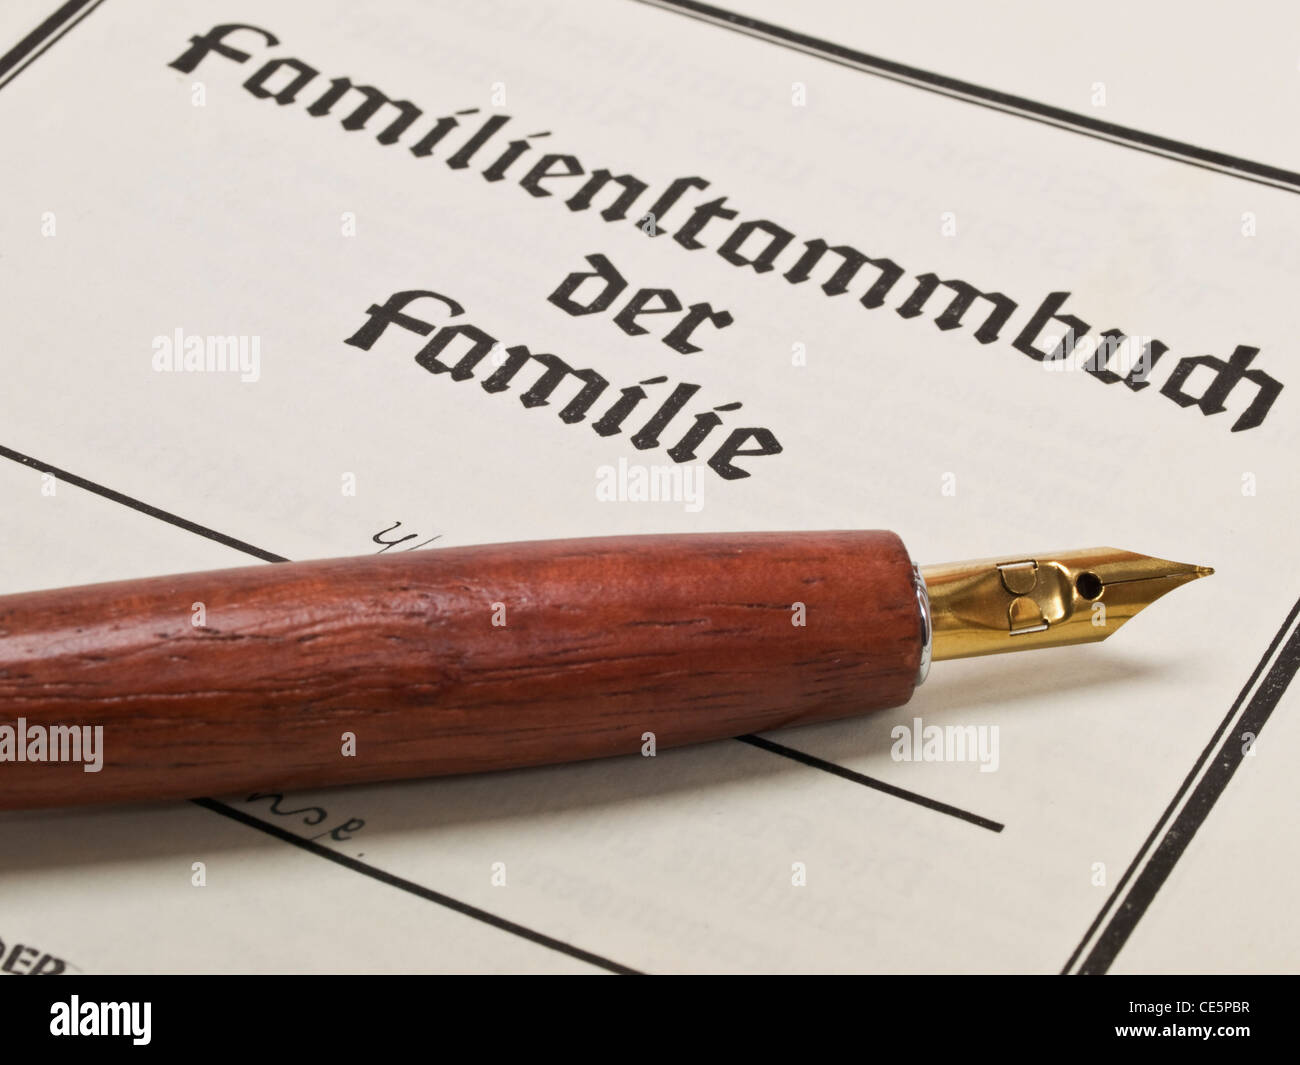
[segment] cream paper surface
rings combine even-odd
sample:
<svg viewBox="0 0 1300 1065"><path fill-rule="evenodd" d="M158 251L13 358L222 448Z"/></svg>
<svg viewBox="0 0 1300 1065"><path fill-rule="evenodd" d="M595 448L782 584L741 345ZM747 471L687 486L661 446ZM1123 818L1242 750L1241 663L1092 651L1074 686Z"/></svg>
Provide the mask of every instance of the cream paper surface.
<svg viewBox="0 0 1300 1065"><path fill-rule="evenodd" d="M106 2L0 92L7 141L0 260L5 322L0 592L255 563L249 553L68 480L41 476L50 466L269 554L300 560L376 551L375 534L455 544L639 532L845 528L894 528L920 563L1104 544L1217 567L1217 574L1156 605L1103 645L939 665L906 708L766 737L850 773L846 776L738 741L582 765L265 798L219 797L225 812L190 804L0 815L3 954L20 970L47 953L74 971L1061 971L1089 955L1124 895L1113 895L1210 745L1251 742L1228 712L1263 661L1243 709L1285 652L1300 581L1283 561L1295 542L1294 251L1300 232L1296 193L954 99L640 3L257 4L254 21L281 41L272 49L247 30L229 36L246 64L210 52L189 75L169 67L197 33L250 16L219 0L183 4ZM1296 695L1288 692L1112 965L1116 971L1295 970L1300 953L1295 923L1273 924L1295 870ZM695 462L704 505L600 500L601 467L670 461L539 406L416 365L423 338L392 326L368 352L343 343L390 294L409 288L444 292L501 343L552 352L623 387L657 377L701 385L664 447L706 409L739 402ZM1069 291L1063 313L1168 345L1145 391L1049 369L1011 346L1042 299ZM1181 358L1230 355L1239 344L1284 388L1259 427L1229 431L1255 394L1244 380L1213 417L1160 394ZM650 186L624 221L564 207L583 177L548 180L553 197L530 197L518 181L543 151L639 177ZM340 75L411 101L425 113L395 145L375 141L391 111L356 131L306 109ZM880 308L857 302L879 271L865 265L847 294L824 295L833 255L802 285L781 277L814 237L895 261L906 271ZM698 353L678 354L659 340L680 315L647 316L639 337L619 330L613 315L642 286L730 311L730 327L697 330ZM259 337L259 376L155 370L155 338L183 334ZM922 723L997 729L998 765L895 760L893 729ZM939 287L917 317L895 313L925 272L1003 294L1019 305L993 342L974 337L990 306L977 300L954 330L934 326L953 293ZM629 282L606 313L570 318L546 297L598 252ZM715 251L739 222L765 218L795 235L771 273L732 265ZM727 482L703 463L732 426L769 427L784 451L736 460L753 476ZM257 97L242 87L266 60L291 56L320 72L291 104ZM682 196L652 240L634 222L673 179L692 175L712 183ZM701 202L723 196L736 219L712 222L691 252L671 238ZM464 170L445 165L478 121L495 113L512 119ZM479 107L426 159L406 150L436 119ZM544 132L498 183L481 175L513 138ZM1203 366L1185 384L1197 396L1210 381ZM430 301L409 312L445 324Z"/></svg>

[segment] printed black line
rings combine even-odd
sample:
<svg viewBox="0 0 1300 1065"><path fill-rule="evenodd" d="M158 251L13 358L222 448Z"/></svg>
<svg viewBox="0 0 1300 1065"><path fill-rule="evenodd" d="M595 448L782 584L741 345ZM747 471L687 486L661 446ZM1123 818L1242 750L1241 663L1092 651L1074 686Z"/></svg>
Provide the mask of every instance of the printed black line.
<svg viewBox="0 0 1300 1065"><path fill-rule="evenodd" d="M211 799L201 798L192 800L199 805L257 828L375 879L439 904L503 930L617 973L632 973L636 971L504 919L341 854ZM269 562L287 562L287 558L202 526L1 445L0 455L40 472L52 472L60 480L154 518Z"/></svg>
<svg viewBox="0 0 1300 1065"><path fill-rule="evenodd" d="M642 3L740 33L867 73L951 98L1160 157L1291 192L1300 192L1300 173L1139 130L869 54L694 0L637 0ZM88 0L69 0L0 59L0 79L42 40ZM104 1L94 0L89 7L0 82L1 89Z"/></svg>
<svg viewBox="0 0 1300 1065"><path fill-rule="evenodd" d="M205 808L235 819L372 878L441 905L502 930L616 973L635 975L637 971L497 916L339 853L212 799L200 798L191 801ZM286 558L207 528L1 445L0 455L40 472L52 472L60 480L149 516L269 562L286 562Z"/></svg>
<svg viewBox="0 0 1300 1065"><path fill-rule="evenodd" d="M1290 636L1281 654L1248 705L1245 713L1227 738L1216 760L1210 764L1204 776L1136 880L1080 969L1081 974L1098 974L1106 972L1173 869L1246 756L1244 734L1248 733L1257 738L1300 667L1300 628Z"/></svg>
<svg viewBox="0 0 1300 1065"><path fill-rule="evenodd" d="M495 926L546 945L559 944L556 948L609 968L617 964L578 950L551 938L452 899L433 890L415 885L343 855L211 799L194 799L198 804L236 818L387 883L410 890L424 898L447 905L461 913L484 920ZM51 472L60 480L149 516L269 562L288 562L287 558L200 525L4 446L0 444L0 456L40 472ZM885 783L830 762L756 736L741 736L738 740L894 796L999 832L1004 826L979 816ZM637 971L620 966L610 971L633 973Z"/></svg>
<svg viewBox="0 0 1300 1065"><path fill-rule="evenodd" d="M1300 173L1136 130L868 54L692 0L637 0L645 3L920 89L1154 155L1288 191L1300 191ZM1240 752L1233 760L1228 743L1216 768L1207 774L1135 884L1133 893L1112 919L1083 967L1086 972L1105 972L1240 764ZM0 454L149 515L272 563L288 560L173 515L0 446ZM848 779L1001 832L1003 825L875 780L838 765L750 735L740 740ZM1300 667L1300 640L1294 635L1245 714L1258 733ZM1212 740L1064 968L1068 971L1139 865L1143 855L1204 764L1217 739ZM0 59L0 77L16 65L47 35L89 0L69 0ZM96 1L1 82L1 89L104 1ZM1216 734L1216 738L1229 726L1238 705L1286 629L1284 625Z"/></svg>
<svg viewBox="0 0 1300 1065"><path fill-rule="evenodd" d="M1300 192L1300 174L1284 169L1134 129L869 54L694 0L637 0L643 3L864 72L954 99L1226 175L1293 192Z"/></svg>
<svg viewBox="0 0 1300 1065"><path fill-rule="evenodd" d="M0 445L0 456L7 458L43 473L51 473L60 481L70 484L192 533L269 562L285 562L289 559L170 513L81 477Z"/></svg>
<svg viewBox="0 0 1300 1065"><path fill-rule="evenodd" d="M1263 654L1230 708L1162 814L1131 861L1125 872L1062 969L1062 973L1068 973L1103 921L1112 910L1130 880L1155 842L1162 829L1172 818L1183 797L1193 785L1202 768L1228 728L1246 696L1250 692L1300 610L1300 602L1297 602Z"/></svg>
<svg viewBox="0 0 1300 1065"><path fill-rule="evenodd" d="M950 805L884 782L831 762L756 735L745 735L736 738L740 741L768 752L786 757L810 767L822 770L831 774L935 811L949 815L994 832L1001 832L1005 826L995 821Z"/></svg>
<svg viewBox="0 0 1300 1065"><path fill-rule="evenodd" d="M0 444L0 455L39 471L53 473L58 479L188 531L269 562L289 562L288 558L260 548L193 522L11 449ZM929 807L999 831L1003 826L979 816L883 783L835 764L756 737L737 737L774 753L789 757L804 764Z"/></svg>
<svg viewBox="0 0 1300 1065"><path fill-rule="evenodd" d="M24 37L12 48L0 58L0 77L4 76L31 52L43 40L90 0L68 0Z"/></svg>
<svg viewBox="0 0 1300 1065"><path fill-rule="evenodd" d="M1110 123L1034 101L870 55L694 0L637 0L644 3L911 86L1165 158L1288 191L1300 191L1300 174L1279 168ZM1241 761L1240 743L1229 739L1214 767L1204 777L1175 821L1160 834L1232 721L1240 705L1300 609L1298 602L1179 790L1062 970L1068 974L1109 911L1114 913L1080 970L1086 973L1106 972L1232 777ZM1294 634L1242 717L1257 735L1300 667L1300 635ZM1140 868L1132 889L1119 906L1123 890ZM1143 858L1158 836L1160 841L1144 867Z"/></svg>
<svg viewBox="0 0 1300 1065"><path fill-rule="evenodd" d="M1295 629L1257 689L1255 684L1300 614L1298 599L1216 731L1063 968L1063 975L1075 971L1075 964L1091 942L1093 947L1077 971L1081 974L1106 973L1154 898L1244 758L1242 734L1249 731L1257 737L1300 666L1300 626ZM1234 729L1233 722L1251 690L1255 691ZM1094 943L1092 939L1109 914L1111 918ZM1175 818L1175 812L1194 785L1191 796ZM1201 776L1217 748L1219 757ZM1133 887L1124 894L1131 880Z"/></svg>
<svg viewBox="0 0 1300 1065"><path fill-rule="evenodd" d="M280 826L268 823L224 803L208 798L197 798L190 801L201 807L246 825L369 878L426 900L526 940L614 973L624 975L642 975L639 971L577 947L368 864L288 831Z"/></svg>
<svg viewBox="0 0 1300 1065"><path fill-rule="evenodd" d="M25 69L104 1L96 0L79 16L70 22L38 50L24 61L24 57L77 10L90 0L69 0L24 38L0 59L0 89L12 81Z"/></svg>
<svg viewBox="0 0 1300 1065"><path fill-rule="evenodd" d="M52 472L58 479L183 529L269 562L288 562L288 558L255 546L180 517L81 477L0 445L0 455L42 472ZM757 737L737 737L744 741L810 766L942 812L946 812L975 824L1001 831L1004 826L980 816L875 780L836 764Z"/></svg>

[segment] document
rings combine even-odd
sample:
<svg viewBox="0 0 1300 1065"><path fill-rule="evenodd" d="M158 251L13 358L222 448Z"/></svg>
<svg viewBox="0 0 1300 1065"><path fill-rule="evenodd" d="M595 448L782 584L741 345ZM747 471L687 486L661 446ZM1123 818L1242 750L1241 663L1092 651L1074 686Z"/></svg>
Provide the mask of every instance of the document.
<svg viewBox="0 0 1300 1065"><path fill-rule="evenodd" d="M492 774L302 792L264 791L127 807L0 813L0 969L13 973L254 972L1295 972L1300 934L1289 913L1299 839L1291 768L1300 740L1298 696L1297 407L1292 251L1300 237L1300 174L1111 122L1103 105L1069 110L992 90L761 18L687 2L481 3L97 0L6 17L0 111L7 146L0 228L5 383L0 441L0 593L232 566L537 539L657 532L880 528L899 532L919 564L1107 545L1216 568L1216 575L1145 611L1104 644L938 664L907 706L870 716L640 756Z"/></svg>

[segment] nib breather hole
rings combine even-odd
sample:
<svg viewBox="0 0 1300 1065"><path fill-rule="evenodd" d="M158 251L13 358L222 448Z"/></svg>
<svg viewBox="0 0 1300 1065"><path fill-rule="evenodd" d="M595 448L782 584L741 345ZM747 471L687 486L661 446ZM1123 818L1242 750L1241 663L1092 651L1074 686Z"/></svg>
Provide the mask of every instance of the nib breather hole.
<svg viewBox="0 0 1300 1065"><path fill-rule="evenodd" d="M1086 600L1096 600L1103 592L1103 583L1098 575L1090 571L1085 571L1077 577L1075 586L1079 595Z"/></svg>

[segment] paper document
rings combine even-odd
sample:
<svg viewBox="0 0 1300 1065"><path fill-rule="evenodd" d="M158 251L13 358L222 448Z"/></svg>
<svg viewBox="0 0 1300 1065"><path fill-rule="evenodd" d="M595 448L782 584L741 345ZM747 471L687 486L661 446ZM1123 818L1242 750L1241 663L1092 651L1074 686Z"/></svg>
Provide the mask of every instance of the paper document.
<svg viewBox="0 0 1300 1065"><path fill-rule="evenodd" d="M6 148L0 228L5 383L0 441L0 593L239 565L559 537L732 530L894 529L920 564L1108 545L1217 569L1101 644L938 664L907 706L857 719L600 762L303 793L255 792L166 804L0 814L0 967L12 972L956 972L1295 971L1300 933L1288 913L1299 838L1290 765L1299 742L1296 540L1299 370L1293 357L1293 250L1300 239L1300 177L1277 167L1105 126L1106 110L1055 112L794 30L681 2L476 3L102 0L77 8L0 74ZM7 18L7 49L50 12L33 6L29 23Z"/></svg>

